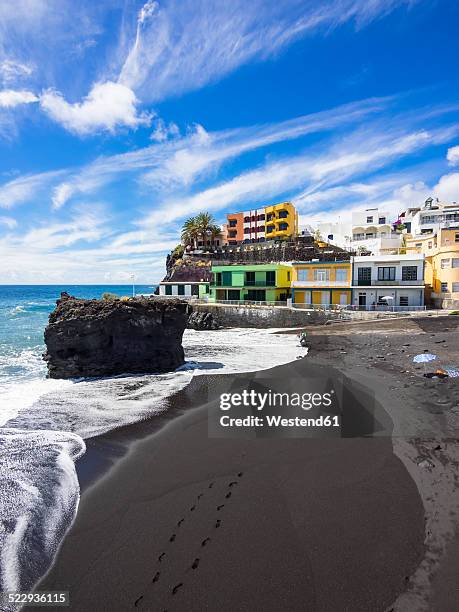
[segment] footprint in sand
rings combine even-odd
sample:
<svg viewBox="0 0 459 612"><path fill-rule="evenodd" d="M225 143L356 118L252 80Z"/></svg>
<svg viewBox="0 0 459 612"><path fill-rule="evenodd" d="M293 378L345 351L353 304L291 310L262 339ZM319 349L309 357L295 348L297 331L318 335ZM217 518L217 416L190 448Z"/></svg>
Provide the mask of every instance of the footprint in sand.
<svg viewBox="0 0 459 612"><path fill-rule="evenodd" d="M139 604L143 598L143 596L141 596L134 602L134 606L137 607L138 607Z"/></svg>
<svg viewBox="0 0 459 612"><path fill-rule="evenodd" d="M236 475L240 478L243 476L243 472L240 472Z"/></svg>
<svg viewBox="0 0 459 612"><path fill-rule="evenodd" d="M221 520L219 519L218 518L215 524L215 528L219 528L221 525Z"/></svg>
<svg viewBox="0 0 459 612"><path fill-rule="evenodd" d="M183 585L183 583L178 583L178 584L174 586L171 592L172 592L172 595L175 595L178 591Z"/></svg>
<svg viewBox="0 0 459 612"><path fill-rule="evenodd" d="M201 546L204 547L210 542L210 538L209 537L205 538L201 543Z"/></svg>
<svg viewBox="0 0 459 612"><path fill-rule="evenodd" d="M161 562L164 557L166 553L164 552L160 554L158 558L158 561Z"/></svg>
<svg viewBox="0 0 459 612"><path fill-rule="evenodd" d="M152 579L152 583L156 583L159 579L160 575L160 572L156 572L155 576Z"/></svg>
<svg viewBox="0 0 459 612"><path fill-rule="evenodd" d="M193 563L191 567L193 570L198 568L198 567L200 560L199 558L196 558Z"/></svg>
<svg viewBox="0 0 459 612"><path fill-rule="evenodd" d="M222 504L216 507L217 511L220 511L224 506L224 504Z"/></svg>
<svg viewBox="0 0 459 612"><path fill-rule="evenodd" d="M178 526L179 528L184 521L184 518L183 518L179 520L177 524L177 528Z"/></svg>
<svg viewBox="0 0 459 612"><path fill-rule="evenodd" d="M226 499L229 499L231 496L231 492L228 492L225 496Z"/></svg>
<svg viewBox="0 0 459 612"><path fill-rule="evenodd" d="M238 484L237 481L233 481L229 483L228 486L229 487L231 488L232 487Z"/></svg>
<svg viewBox="0 0 459 612"><path fill-rule="evenodd" d="M170 538L169 537L169 542L174 542L176 538L176 534L172 534Z"/></svg>

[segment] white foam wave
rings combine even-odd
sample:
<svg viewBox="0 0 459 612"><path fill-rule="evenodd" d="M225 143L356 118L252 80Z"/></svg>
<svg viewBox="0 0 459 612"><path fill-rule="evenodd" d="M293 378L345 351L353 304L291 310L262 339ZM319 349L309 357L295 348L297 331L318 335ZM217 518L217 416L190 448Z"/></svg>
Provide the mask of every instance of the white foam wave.
<svg viewBox="0 0 459 612"><path fill-rule="evenodd" d="M30 591L38 580L48 570L61 541L74 518L79 503L79 488L74 463L85 451L85 444L81 438L71 433L42 431L23 431L15 429L0 429L0 591ZM14 606L5 610L16 610Z"/></svg>

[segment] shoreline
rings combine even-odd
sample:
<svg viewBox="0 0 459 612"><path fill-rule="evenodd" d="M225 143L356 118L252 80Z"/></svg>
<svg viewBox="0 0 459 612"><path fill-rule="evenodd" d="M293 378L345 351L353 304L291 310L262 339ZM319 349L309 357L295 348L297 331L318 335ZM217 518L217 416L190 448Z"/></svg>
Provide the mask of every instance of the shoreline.
<svg viewBox="0 0 459 612"><path fill-rule="evenodd" d="M393 451L390 438L242 440L207 438L207 385L211 385L213 393L229 387L235 378L253 378L275 372L285 378L299 373L304 376L313 365L307 358L256 373L195 377L190 384L170 398L170 408L164 415L111 432L87 441L88 453L76 464L81 487L80 508L74 523L67 535L51 569L38 585L40 589L65 589L73 593L73 609L105 609L101 592L111 583L127 606L133 606L131 591L141 593L151 585L153 566L157 561L140 540L125 549L136 572L118 586L122 573L117 563L120 557L106 561L108 569L99 567L94 578L74 573L80 564L92 566L111 544L105 533L118 524L111 537L119 541L120 535L144 529L154 546L155 539L162 540L172 524L166 526L173 508L183 515L185 491L193 498L192 489L199 488L207 495L206 487L215 482L215 487L225 487L225 481L241 471L252 476L246 499L231 520L237 520L238 529L229 535L219 529L220 553L206 551L212 560L206 572L193 573L193 596L201 607L190 607L190 594L173 598L174 609L205 609L205 605L216 605L208 582L214 569L220 567L218 582L233 610L237 603L223 574L231 574L237 565L234 541L244 550L243 572L238 572L239 585L245 583L244 597L252 598L252 605L260 606L260 601L254 602L253 597L263 597L263 609L271 609L278 597L277 606L288 597L290 609L301 610L305 599L314 599L317 610L339 609L340 603L331 596L325 598L325 569L331 562L330 551L337 546L338 531L333 539L328 531L342 527L341 522L349 522L353 542L359 541L360 553L346 556L345 563L333 572L333 580L348 572L346 566L350 564L359 580L347 577L346 595L355 610L371 609L357 606L362 597L372 609L385 609L404 589L406 573L414 572L423 556L423 508L413 482ZM144 593L138 605L146 605L149 597L155 605L171 596L167 589L175 582L173 576L184 572L188 580L190 571L182 567L185 553L196 548L195 532L179 532L184 539L166 572L171 573L168 586ZM265 545L271 546L273 556L287 544L289 550L282 553L279 561L268 555L275 567L277 590L261 595L255 584L264 577ZM389 486L398 490L404 512L388 518L382 510L384 491L380 482L389 472L395 475ZM379 555L382 545L385 570L391 576L382 580L383 588L375 587L376 574L367 585L361 574L368 571L366 559ZM406 547L406 556L382 539L381 526L387 522L387 529L395 530ZM319 521L313 533L320 529L329 554L320 554L322 546L305 527L300 509L309 516L307 523ZM138 513L144 504L161 507L162 518L154 525ZM196 529L202 531L203 524L218 520L215 507L207 507L197 519ZM333 483L324 493L322 484L312 475L321 464ZM347 494L340 485L344 476L357 491L364 479L367 495ZM138 526L121 526L121 498L127 504L125 512L133 512L132 519ZM368 540L375 532L378 545L369 550L359 531L364 524ZM149 474L147 467L159 470L156 478L140 485L138 472ZM321 500L313 502L299 483L304 479ZM344 519L333 500L343 494L346 512ZM100 592L93 599L85 597L83 584ZM282 531L285 541L278 541L272 532L274 526ZM291 483L283 461L296 473ZM201 455L207 453L212 457L212 465L206 465ZM319 518L330 514L329 530ZM119 515L115 518L110 508L112 502L118 507ZM272 455L284 458L281 464L272 464ZM366 473L369 464L378 474L377 478ZM314 466L314 472L302 466L306 459ZM190 480L186 477L192 466L197 474ZM188 457L183 457L183 447L191 449ZM107 575L116 572L116 585ZM178 461L175 470L166 462ZM169 498L168 507L162 507L164 498ZM382 570L376 557L374 569ZM286 585L278 586L281 574ZM175 448L181 460L171 455ZM344 460L334 464L340 453ZM204 588L207 600L200 600ZM287 483L278 480L281 472ZM137 558L143 558L142 569ZM311 553L315 560L311 567ZM337 584L338 592L344 584ZM259 560L260 568L253 567ZM362 505L368 510L362 514Z"/></svg>

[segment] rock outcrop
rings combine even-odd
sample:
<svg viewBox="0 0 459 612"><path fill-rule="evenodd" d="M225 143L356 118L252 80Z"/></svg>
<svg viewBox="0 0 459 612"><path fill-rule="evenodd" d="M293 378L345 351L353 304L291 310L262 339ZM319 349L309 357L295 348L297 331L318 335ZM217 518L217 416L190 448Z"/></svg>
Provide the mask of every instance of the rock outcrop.
<svg viewBox="0 0 459 612"><path fill-rule="evenodd" d="M172 371L184 363L184 353L182 345L182 336L192 309L186 302L178 299L145 298L105 300L93 300L77 299L63 293L50 317L45 333L46 352L43 357L47 363L49 378L95 377L131 373L148 373Z"/></svg>
<svg viewBox="0 0 459 612"><path fill-rule="evenodd" d="M193 311L189 318L187 327L190 329L199 330L215 330L221 327L211 312L199 312Z"/></svg>

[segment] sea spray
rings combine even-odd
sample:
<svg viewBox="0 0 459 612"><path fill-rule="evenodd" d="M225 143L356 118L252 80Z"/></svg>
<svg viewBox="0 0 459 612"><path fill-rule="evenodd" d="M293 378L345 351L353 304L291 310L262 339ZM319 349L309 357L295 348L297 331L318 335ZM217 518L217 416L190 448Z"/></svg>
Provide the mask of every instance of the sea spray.
<svg viewBox="0 0 459 612"><path fill-rule="evenodd" d="M0 591L30 591L50 567L60 544L76 513L79 501L79 486L74 463L85 451L85 444L80 436L66 432L28 431L0 428ZM5 610L16 610L12 607Z"/></svg>

